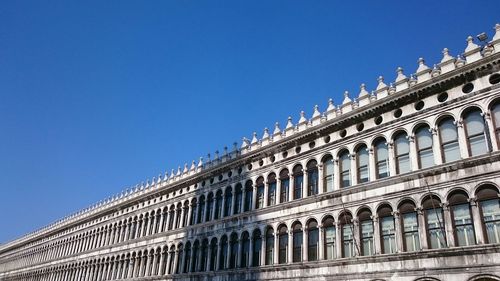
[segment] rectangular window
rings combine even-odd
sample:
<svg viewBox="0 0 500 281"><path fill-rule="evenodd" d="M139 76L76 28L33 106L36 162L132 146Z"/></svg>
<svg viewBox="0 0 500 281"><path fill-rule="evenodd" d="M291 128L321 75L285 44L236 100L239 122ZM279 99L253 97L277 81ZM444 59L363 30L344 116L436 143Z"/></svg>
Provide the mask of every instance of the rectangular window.
<svg viewBox="0 0 500 281"><path fill-rule="evenodd" d="M260 209L264 207L264 186L259 186L257 189L257 204L256 209Z"/></svg>
<svg viewBox="0 0 500 281"><path fill-rule="evenodd" d="M294 181L294 199L298 199L302 198L303 179L303 176L301 175L299 176L295 176Z"/></svg>
<svg viewBox="0 0 500 281"><path fill-rule="evenodd" d="M481 203L483 218L486 230L487 237L488 239L488 243L500 243L500 200L496 199L492 199L494 200L490 200L482 201Z"/></svg>
<svg viewBox="0 0 500 281"><path fill-rule="evenodd" d="M395 253L396 251L395 240L395 229L394 218L391 216L386 216L388 217L383 217L380 219L381 229L382 243L383 253L386 254L391 253Z"/></svg>
<svg viewBox="0 0 500 281"><path fill-rule="evenodd" d="M429 209L425 211L426 215L428 231L428 236L430 244L429 247L433 249L438 249L446 247L446 238L444 232L444 222L442 216L442 208L436 208L434 209Z"/></svg>
<svg viewBox="0 0 500 281"><path fill-rule="evenodd" d="M336 231L335 227L331 226L325 229L325 241L326 245L325 250L326 254L325 256L327 260L331 260L335 258L336 256L335 244L336 236Z"/></svg>
<svg viewBox="0 0 500 281"><path fill-rule="evenodd" d="M406 213L402 215L403 229L403 233L405 245L405 251L416 251L420 250L420 246L418 230L418 224L417 215L414 211L410 213Z"/></svg>
<svg viewBox="0 0 500 281"><path fill-rule="evenodd" d="M467 246L475 244L475 236L469 206L469 204L461 204L452 206L453 217L454 221L454 228L457 240L456 242L458 246Z"/></svg>
<svg viewBox="0 0 500 281"><path fill-rule="evenodd" d="M362 245L363 249L363 255L367 256L369 255L373 255L374 251L373 252L374 247L373 242L373 222L369 220L365 221L362 221L361 224Z"/></svg>
<svg viewBox="0 0 500 281"><path fill-rule="evenodd" d="M288 202L289 183L289 179L282 179L281 182L280 198L280 202Z"/></svg>
<svg viewBox="0 0 500 281"><path fill-rule="evenodd" d="M353 257L354 255L353 233L352 229L354 225L351 224L345 224L342 226L343 250L343 257Z"/></svg>

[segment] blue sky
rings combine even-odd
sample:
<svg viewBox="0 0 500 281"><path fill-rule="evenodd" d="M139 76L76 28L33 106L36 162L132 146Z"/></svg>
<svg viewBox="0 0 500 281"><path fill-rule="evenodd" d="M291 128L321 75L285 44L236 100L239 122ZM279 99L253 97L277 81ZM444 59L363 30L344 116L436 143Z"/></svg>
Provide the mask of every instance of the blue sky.
<svg viewBox="0 0 500 281"><path fill-rule="evenodd" d="M499 22L500 2L491 0L477 1L371 1L342 4L337 1L3 1L0 10L0 243L20 236L128 187L227 146L256 131L260 137L264 127L272 127L277 120L284 125L289 114L296 122L302 109L309 118L316 103L323 112L330 97L339 104L346 89L355 97L362 82L372 91L379 75L384 75L387 83L394 80L396 67L403 66L407 75L416 71L418 57L424 57L430 66L440 60L442 48L448 47L454 56L464 51L466 37L485 31L492 37L494 24Z"/></svg>

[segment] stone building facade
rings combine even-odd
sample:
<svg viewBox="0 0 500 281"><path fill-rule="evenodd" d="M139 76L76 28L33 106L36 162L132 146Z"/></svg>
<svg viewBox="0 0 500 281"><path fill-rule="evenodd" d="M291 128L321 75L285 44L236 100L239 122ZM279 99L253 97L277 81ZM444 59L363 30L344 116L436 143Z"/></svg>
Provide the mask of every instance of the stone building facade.
<svg viewBox="0 0 500 281"><path fill-rule="evenodd" d="M399 67L395 81L387 85L380 76L376 90L369 94L363 84L358 97L352 100L347 92L341 105L335 106L331 100L322 114L316 106L310 119L303 114L295 125L290 119L282 130L277 123L272 133L266 129L262 138L244 139L241 146L177 170L119 194L25 236L0 246L0 280L64 281L137 280L451 280L459 281L500 280L500 25L496 25L493 40L477 44L469 36L464 54L453 58L445 48L441 62L430 69L421 58L415 73L407 77Z"/></svg>

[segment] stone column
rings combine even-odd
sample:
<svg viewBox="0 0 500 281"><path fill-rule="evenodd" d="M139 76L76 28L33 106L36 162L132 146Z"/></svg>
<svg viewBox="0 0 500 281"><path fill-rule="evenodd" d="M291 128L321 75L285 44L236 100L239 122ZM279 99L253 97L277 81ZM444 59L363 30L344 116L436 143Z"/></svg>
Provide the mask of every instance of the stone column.
<svg viewBox="0 0 500 281"><path fill-rule="evenodd" d="M241 213L242 213L246 211L245 209L246 199L247 193L246 186L242 184L242 197L241 210L242 208ZM214 209L215 211L215 206ZM250 209L251 211L251 208Z"/></svg>
<svg viewBox="0 0 500 281"><path fill-rule="evenodd" d="M377 179L376 164L376 156L373 148L368 148L370 149L367 149L369 157L369 177L369 181L374 181Z"/></svg>
<svg viewBox="0 0 500 281"><path fill-rule="evenodd" d="M342 225L336 221L335 223L336 229L335 227L336 233L336 242L335 240L336 248L336 257L339 258L343 257L342 252L343 245L342 242L342 229L341 231Z"/></svg>
<svg viewBox="0 0 500 281"><path fill-rule="evenodd" d="M279 262L279 235L277 229L274 234L274 241L273 258L273 264L278 264Z"/></svg>
<svg viewBox="0 0 500 281"><path fill-rule="evenodd" d="M318 249L319 253L318 256L318 260L325 260L324 251L325 253L324 245L325 247L325 238L324 227L320 225L319 227L318 225L319 233L319 242Z"/></svg>
<svg viewBox="0 0 500 281"><path fill-rule="evenodd" d="M443 163L443 160L441 148L440 139L437 128L432 128L430 129L429 129L432 135L432 148L433 152L434 160L435 165L439 165Z"/></svg>
<svg viewBox="0 0 500 281"><path fill-rule="evenodd" d="M213 262L212 259L212 253L213 247L212 242L211 244L209 240L208 246L207 249L208 247L207 262L207 266L206 271L211 271L211 266Z"/></svg>
<svg viewBox="0 0 500 281"><path fill-rule="evenodd" d="M130 257L128 270L127 277L129 279L133 277L134 268L135 264L134 259L133 257Z"/></svg>
<svg viewBox="0 0 500 281"><path fill-rule="evenodd" d="M202 247L201 243L199 244L198 253L197 264L195 264L195 270L199 272L201 271L202 267Z"/></svg>
<svg viewBox="0 0 500 281"><path fill-rule="evenodd" d="M172 216L173 214L173 219L172 228L171 228L172 230L176 229L176 225L177 217L178 213L174 205L174 208L173 213L172 211L170 215ZM203 221L203 218L202 219Z"/></svg>
<svg viewBox="0 0 500 281"><path fill-rule="evenodd" d="M263 206L264 208L268 206L269 206L268 196L269 192L269 182L266 180L264 184L265 184L264 187L264 202Z"/></svg>
<svg viewBox="0 0 500 281"><path fill-rule="evenodd" d="M392 140L388 142L387 143L388 154L389 162L389 170L390 176L393 176L397 174L396 165L396 157L394 148L394 144Z"/></svg>
<svg viewBox="0 0 500 281"><path fill-rule="evenodd" d="M308 190L309 180L307 171L308 170L303 168L302 170L303 176L302 197L303 198L309 197L308 196Z"/></svg>
<svg viewBox="0 0 500 281"><path fill-rule="evenodd" d="M218 249L217 253L215 269L217 270L221 270L222 269L220 265L221 263L222 244L221 242L220 244L220 239L218 239L219 241L218 246L217 244Z"/></svg>
<svg viewBox="0 0 500 281"><path fill-rule="evenodd" d="M250 236L250 244L249 257L249 261L247 267L252 267L253 263L254 241L253 236Z"/></svg>
<svg viewBox="0 0 500 281"><path fill-rule="evenodd" d="M140 233L142 225L142 219L140 218L138 218L135 225L136 225L135 233L134 238L135 239L141 237L139 236L141 232ZM141 227L139 227L140 225Z"/></svg>
<svg viewBox="0 0 500 281"><path fill-rule="evenodd" d="M381 235L381 231L380 226L379 219L378 215L373 215L371 217L373 221L374 231L373 235L374 243L374 254L377 255L382 253L381 249L382 249Z"/></svg>
<svg viewBox="0 0 500 281"><path fill-rule="evenodd" d="M164 231L163 227L164 223L164 209L161 209L160 212L160 220L158 232L162 232Z"/></svg>
<svg viewBox="0 0 500 281"><path fill-rule="evenodd" d="M342 180L340 177L341 172L340 171L340 167L339 160L340 159L336 158L333 160L334 164L334 178L333 189L335 190L339 190L341 186L341 182Z"/></svg>
<svg viewBox="0 0 500 281"><path fill-rule="evenodd" d="M261 253L260 251L261 257L261 265L265 265L266 263L266 251L267 241L267 237L265 232L261 232L263 233L261 247Z"/></svg>
<svg viewBox="0 0 500 281"><path fill-rule="evenodd" d="M150 235L151 231L151 226L153 219L154 219L152 214L150 212L148 221L144 234L144 236L146 236Z"/></svg>
<svg viewBox="0 0 500 281"><path fill-rule="evenodd" d="M191 202L189 202L188 205L189 205L188 210L188 216L187 220L188 220L185 224L185 226L189 226L190 224L190 220L192 216L192 212L193 206ZM193 222L194 224L194 221Z"/></svg>
<svg viewBox="0 0 500 281"><path fill-rule="evenodd" d="M449 206L449 203L446 203L446 202L441 204L441 205L443 212L443 216L445 232L446 237L447 247L450 247L457 246L455 242L455 238L453 228L452 218Z"/></svg>
<svg viewBox="0 0 500 281"><path fill-rule="evenodd" d="M401 217L399 211L393 211L392 214L394 216L395 226L395 233L396 251L397 253L402 252L404 252L403 241L403 231L401 221Z"/></svg>
<svg viewBox="0 0 500 281"><path fill-rule="evenodd" d="M235 214L236 192L237 194L236 189L234 185L232 188L232 199L230 209L230 215L234 215Z"/></svg>
<svg viewBox="0 0 500 281"><path fill-rule="evenodd" d="M467 142L467 138L464 126L463 125L463 121L461 117L460 119L454 122L457 127L458 140L460 149L460 154L462 159L468 158L469 156L469 151Z"/></svg>
<svg viewBox="0 0 500 281"><path fill-rule="evenodd" d="M492 151L496 151L500 149L497 141L496 134L493 122L492 121L491 115L488 111L488 113L484 114L483 115L485 122L485 129L486 131L487 129L490 140L487 140L491 146Z"/></svg>
<svg viewBox="0 0 500 281"><path fill-rule="evenodd" d="M165 249L166 257L167 258L165 262L167 263L160 266L160 275L165 275L169 274L171 261L172 256L172 252L168 250L168 248ZM162 254L162 258L164 259L164 257Z"/></svg>
<svg viewBox="0 0 500 281"><path fill-rule="evenodd" d="M471 210L474 228L476 240L477 244L484 244L485 242L484 227L483 229L482 217L480 211L480 207L477 198L474 197L469 199L470 204L471 206Z"/></svg>
<svg viewBox="0 0 500 281"><path fill-rule="evenodd" d="M236 264L236 268L241 268L242 258L242 254L243 244L242 246L243 240L241 239L242 238L238 239L238 256L236 257L237 261Z"/></svg>
<svg viewBox="0 0 500 281"><path fill-rule="evenodd" d="M180 215L179 222L178 228L182 228L183 226L184 214L183 216L184 212L184 208L181 204L181 208L179 210L179 215L178 213L179 217Z"/></svg>
<svg viewBox="0 0 500 281"><path fill-rule="evenodd" d="M324 183L324 176L323 165L324 164L320 163L317 168L318 168L318 183L317 181L318 187L318 194L322 194L325 190Z"/></svg>
<svg viewBox="0 0 500 281"><path fill-rule="evenodd" d="M225 217L225 208L226 202L225 204L226 200L226 192L227 188L223 188L222 191L222 199L221 214L221 218ZM231 210L228 210L228 216L230 215L229 211Z"/></svg>
<svg viewBox="0 0 500 281"><path fill-rule="evenodd" d="M208 209L209 205L208 194L207 192L205 195L205 204L204 217L202 219L203 222L206 222L207 221L206 218L208 214L208 211L209 207ZM234 192L233 194L233 199L234 197ZM234 201L233 202L234 204Z"/></svg>
<svg viewBox="0 0 500 281"><path fill-rule="evenodd" d="M407 138L409 142L409 156L411 164L410 170L412 171L416 171L419 170L419 165L417 148L417 144L416 144L414 134L407 136Z"/></svg>
<svg viewBox="0 0 500 281"><path fill-rule="evenodd" d="M229 268L231 257L231 244L230 240L231 241L230 237L228 237L228 245L227 249L226 256L227 257L225 267L228 268Z"/></svg>
<svg viewBox="0 0 500 281"><path fill-rule="evenodd" d="M281 200L281 178L280 180L279 175L277 175L276 178L276 183L275 200L275 204L279 204L282 203Z"/></svg>
<svg viewBox="0 0 500 281"><path fill-rule="evenodd" d="M352 153L348 156L350 156L351 164L350 175L351 173L351 186L357 185L358 183L358 167L357 158L355 153Z"/></svg>
<svg viewBox="0 0 500 281"><path fill-rule="evenodd" d="M147 268L148 268L147 276L149 276L156 275L155 270L155 268L157 264L158 260L158 256L155 251L155 253L152 256L152 267L150 263ZM150 257L148 260L151 260L151 254Z"/></svg>
<svg viewBox="0 0 500 281"><path fill-rule="evenodd" d="M257 202L256 203L257 199L257 186L255 182L254 182L252 186L253 186L252 201L252 205L250 209L253 210L257 209L256 208Z"/></svg>
<svg viewBox="0 0 500 281"><path fill-rule="evenodd" d="M142 275L144 271L144 257L141 255L139 259L139 269L137 277L141 277L144 275Z"/></svg>
<svg viewBox="0 0 500 281"><path fill-rule="evenodd" d="M153 234L157 233L158 229L157 231L156 227L158 220L157 212L156 211L154 215L152 215L152 223L151 234Z"/></svg>
<svg viewBox="0 0 500 281"><path fill-rule="evenodd" d="M360 224L358 219L357 218L353 218L352 221L354 233L353 232L354 242L354 256L360 256L361 254L361 243L360 228Z"/></svg>
<svg viewBox="0 0 500 281"><path fill-rule="evenodd" d="M290 201L294 200L294 193L295 177L292 175L290 175L289 178L289 183L288 198L288 202L292 202ZM289 171L291 171L290 169Z"/></svg>
<svg viewBox="0 0 500 281"><path fill-rule="evenodd" d="M416 207L417 217L418 215L419 232L420 244L422 249L428 249L427 233L427 229L425 221L424 212L421 207L417 208Z"/></svg>
<svg viewBox="0 0 500 281"><path fill-rule="evenodd" d="M211 221L214 221L216 219L215 216L216 212L217 212L216 208L217 198L217 193L215 190L212 203L212 208Z"/></svg>
<svg viewBox="0 0 500 281"><path fill-rule="evenodd" d="M304 240L303 238L302 253L302 261L308 261L308 239L309 235L308 230L308 226L306 225L303 230L303 234Z"/></svg>
<svg viewBox="0 0 500 281"><path fill-rule="evenodd" d="M175 274L177 269L180 256L179 250L177 248L174 253L174 261L172 271L171 269L172 274ZM168 266L170 267L170 265ZM170 268L168 269L170 270ZM181 273L181 270L180 271Z"/></svg>

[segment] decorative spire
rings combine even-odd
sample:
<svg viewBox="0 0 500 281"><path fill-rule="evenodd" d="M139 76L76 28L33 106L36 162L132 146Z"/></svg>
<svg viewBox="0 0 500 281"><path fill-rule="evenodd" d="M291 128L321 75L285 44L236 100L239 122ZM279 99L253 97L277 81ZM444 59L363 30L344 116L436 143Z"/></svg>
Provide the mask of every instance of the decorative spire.
<svg viewBox="0 0 500 281"><path fill-rule="evenodd" d="M188 172L189 171L188 166L187 162L186 164L185 162L183 172L182 173L184 174Z"/></svg>
<svg viewBox="0 0 500 281"><path fill-rule="evenodd" d="M181 168L179 165L177 171L176 176L180 176L181 174Z"/></svg>
<svg viewBox="0 0 500 281"><path fill-rule="evenodd" d="M332 98L331 97L328 101L327 113L328 112L329 112L336 109L336 107L335 106Z"/></svg>
<svg viewBox="0 0 500 281"><path fill-rule="evenodd" d="M319 110L319 106L317 105L315 105L313 111L313 113L312 118L316 118L321 116L321 114Z"/></svg>
<svg viewBox="0 0 500 281"><path fill-rule="evenodd" d="M191 167L190 166L190 171L191 171L195 170L196 166L195 160L192 160Z"/></svg>
<svg viewBox="0 0 500 281"><path fill-rule="evenodd" d="M197 167L200 168L203 166L203 157L200 157L198 163Z"/></svg>
<svg viewBox="0 0 500 281"><path fill-rule="evenodd" d="M430 68L426 65L425 64L425 60L423 58L419 58L418 61L418 67L416 71L417 75L418 74L422 72L430 70L428 69Z"/></svg>
<svg viewBox="0 0 500 281"><path fill-rule="evenodd" d="M269 129L266 127L265 126L263 135L262 139L268 139L270 137L269 133Z"/></svg>
<svg viewBox="0 0 500 281"><path fill-rule="evenodd" d="M366 90L366 86L363 82L360 86L360 91L358 97L361 98L367 96L369 96L369 92Z"/></svg>
<svg viewBox="0 0 500 281"><path fill-rule="evenodd" d="M276 121L275 126L273 133L274 136L282 134L281 133L281 131L279 126L279 122L277 122Z"/></svg>
<svg viewBox="0 0 500 281"><path fill-rule="evenodd" d="M242 141L241 149L244 149L248 147L249 145L249 141L245 136L244 138L243 136Z"/></svg>
<svg viewBox="0 0 500 281"><path fill-rule="evenodd" d="M251 143L252 145L258 142L257 135L257 133L255 132L253 132L253 137L251 141Z"/></svg>
<svg viewBox="0 0 500 281"><path fill-rule="evenodd" d="M307 122L307 119L305 117L305 113L306 112L302 111L300 113L300 118L298 124L301 124Z"/></svg>
<svg viewBox="0 0 500 281"><path fill-rule="evenodd" d="M495 29L495 34L492 39L492 42L498 40L500 40L500 25L498 22L496 25L495 23L494 31Z"/></svg>
<svg viewBox="0 0 500 281"><path fill-rule="evenodd" d="M286 130L287 129L293 128L292 118L290 115L287 120Z"/></svg>
<svg viewBox="0 0 500 281"><path fill-rule="evenodd" d="M474 40L472 36L468 36L466 40L467 44L467 46L464 52L467 53L475 50L479 48L479 46L473 42Z"/></svg>
<svg viewBox="0 0 500 281"><path fill-rule="evenodd" d="M342 105L350 104L352 101L349 97L349 93L348 91L344 91L344 99Z"/></svg>
<svg viewBox="0 0 500 281"><path fill-rule="evenodd" d="M443 53L443 57L441 61L441 63L447 62L447 61L455 59L449 54L449 50L448 48L444 48L442 52Z"/></svg>
<svg viewBox="0 0 500 281"><path fill-rule="evenodd" d="M434 63L433 68L431 72L431 76L434 77L436 77L440 75L441 74L441 70L440 67L439 67L435 64Z"/></svg>
<svg viewBox="0 0 500 281"><path fill-rule="evenodd" d="M379 76L377 80L378 82L378 86L377 84L376 90L380 90L386 88L387 86L384 82L384 80L383 76Z"/></svg>

